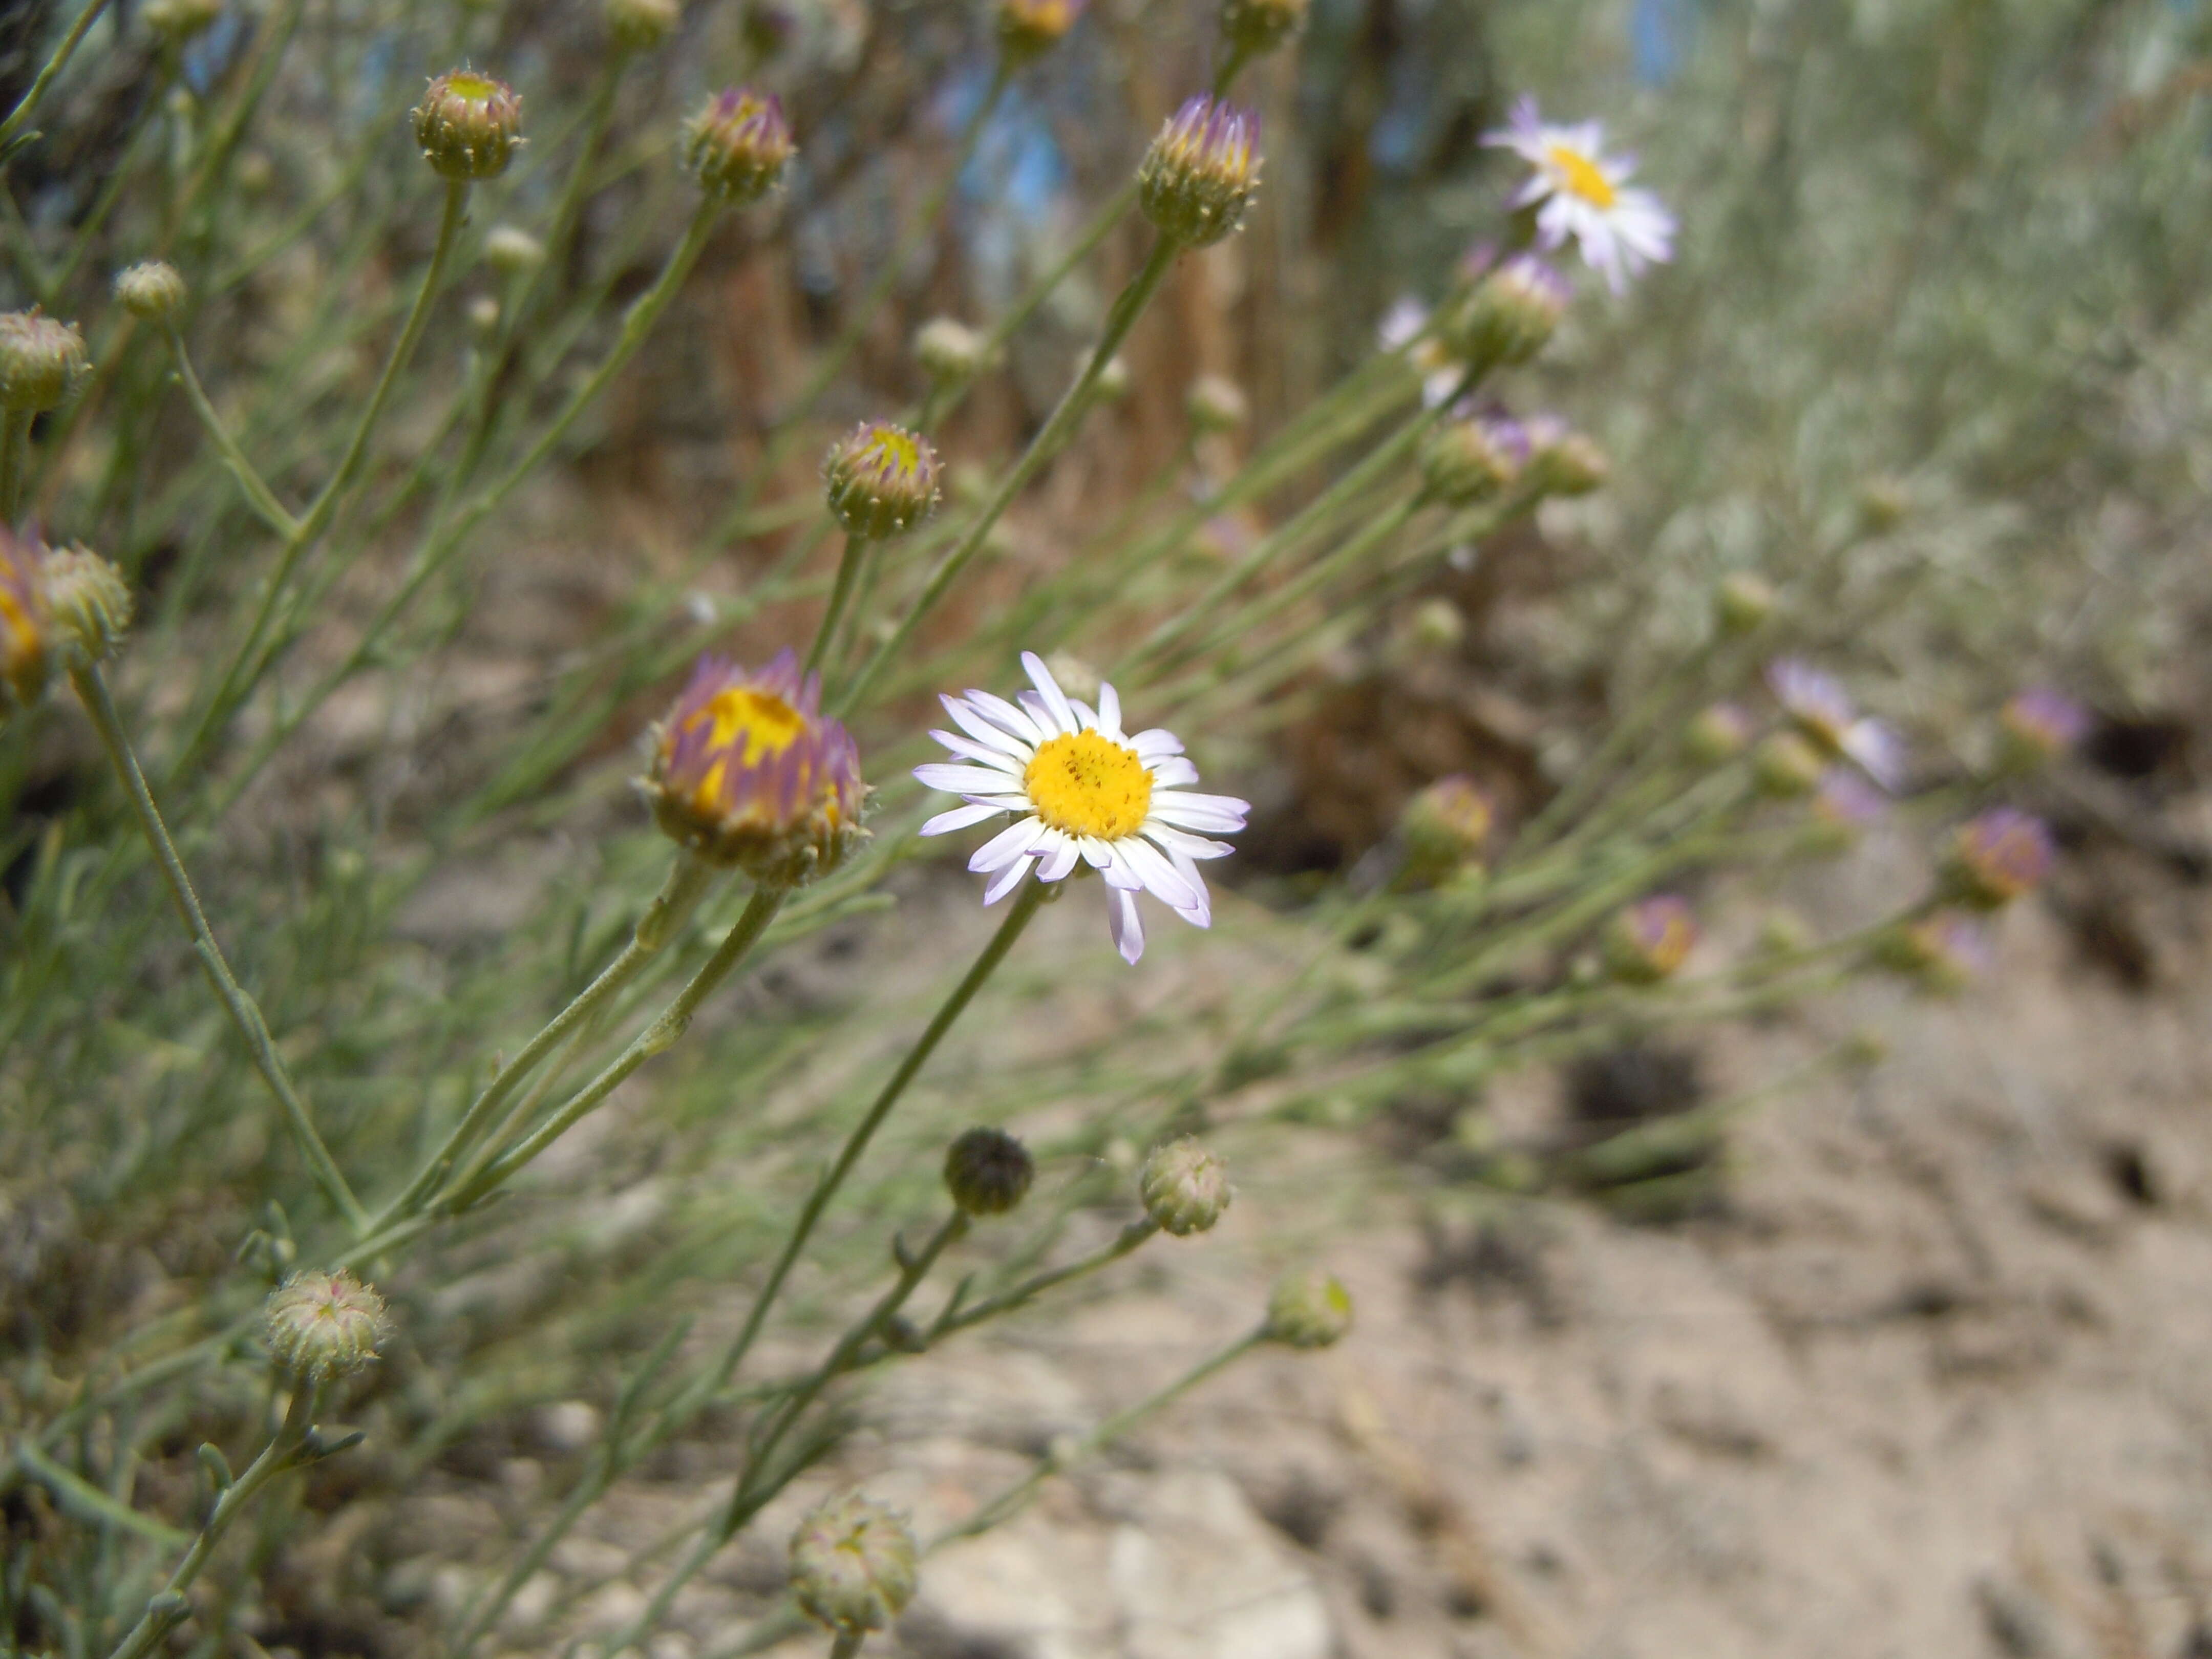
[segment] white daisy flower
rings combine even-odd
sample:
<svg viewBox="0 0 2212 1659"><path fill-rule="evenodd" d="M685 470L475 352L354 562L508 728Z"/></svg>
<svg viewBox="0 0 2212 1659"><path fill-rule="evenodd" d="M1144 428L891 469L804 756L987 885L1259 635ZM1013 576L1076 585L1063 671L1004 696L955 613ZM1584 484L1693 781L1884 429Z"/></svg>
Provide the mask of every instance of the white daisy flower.
<svg viewBox="0 0 2212 1659"><path fill-rule="evenodd" d="M940 699L963 735L940 730L931 734L963 763L932 763L915 768L915 776L927 787L960 795L967 804L925 822L922 836L944 835L1011 812L1017 819L975 853L968 867L991 877L984 895L987 906L1011 893L1032 867L1042 881L1064 880L1082 864L1099 871L1109 891L1109 929L1121 957L1133 964L1141 957L1145 939L1135 894L1147 890L1193 925L1210 926L1210 899L1197 864L1235 850L1211 836L1244 829L1249 802L1190 791L1199 775L1173 733L1157 728L1125 735L1118 696L1111 684L1100 684L1096 708L1067 696L1040 657L1025 652L1020 659L1035 687L1012 702L981 690Z"/></svg>
<svg viewBox="0 0 2212 1659"><path fill-rule="evenodd" d="M1572 238L1589 266L1601 273L1616 294L1649 264L1670 261L1677 222L1653 193L1623 183L1636 170L1633 156L1606 156L1600 122L1561 125L1542 123L1534 100L1524 97L1515 105L1509 127L1484 135L1485 144L1510 149L1529 163L1534 173L1511 201L1515 210L1538 205L1537 235L1540 247L1553 250Z"/></svg>

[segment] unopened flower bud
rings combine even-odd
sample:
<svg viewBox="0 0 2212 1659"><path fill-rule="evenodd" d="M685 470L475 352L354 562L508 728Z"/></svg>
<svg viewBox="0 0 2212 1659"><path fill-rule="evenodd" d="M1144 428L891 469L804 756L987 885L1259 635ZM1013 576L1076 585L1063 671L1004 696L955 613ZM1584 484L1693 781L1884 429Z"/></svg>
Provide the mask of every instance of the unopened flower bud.
<svg viewBox="0 0 2212 1659"><path fill-rule="evenodd" d="M297 1378L314 1384L356 1372L373 1363L390 1331L384 1302L378 1293L343 1269L336 1274L311 1272L296 1273L267 1298L264 1310L264 1332L275 1358Z"/></svg>
<svg viewBox="0 0 2212 1659"><path fill-rule="evenodd" d="M776 95L731 88L714 96L686 125L682 148L686 165L705 191L734 208L750 204L778 183L795 151L791 131Z"/></svg>
<svg viewBox="0 0 2212 1659"><path fill-rule="evenodd" d="M1085 0L998 0L997 28L1002 51L1010 66L1025 64L1048 51L1069 33L1085 9Z"/></svg>
<svg viewBox="0 0 2212 1659"><path fill-rule="evenodd" d="M106 659L129 627L132 609L131 592L118 569L106 559L79 546L50 553L46 560L44 576L46 599L57 641L80 652L88 661L98 662Z"/></svg>
<svg viewBox="0 0 2212 1659"><path fill-rule="evenodd" d="M702 655L684 692L655 731L651 774L642 786L662 831L713 865L742 869L761 883L791 886L830 872L866 836L859 822L866 798L855 746L842 723L821 714L819 677L801 674L795 655L787 648L763 670L750 672L726 659Z"/></svg>
<svg viewBox="0 0 2212 1659"><path fill-rule="evenodd" d="M2001 806L1984 811L1960 828L1953 840L1947 872L1953 893L1963 902L1978 908L1996 909L2033 890L2047 878L2056 856L2049 832L2041 821L2014 808Z"/></svg>
<svg viewBox="0 0 2212 1659"><path fill-rule="evenodd" d="M1349 1332L1352 1321L1352 1304L1348 1292L1336 1278L1320 1267L1291 1269L1278 1279L1269 1297L1266 1330L1267 1339L1302 1350L1330 1347Z"/></svg>
<svg viewBox="0 0 2212 1659"><path fill-rule="evenodd" d="M1422 602L1413 613L1409 630L1412 639L1419 647L1430 651L1449 651L1460 646L1467 636L1468 626L1464 613L1449 599L1438 595Z"/></svg>
<svg viewBox="0 0 2212 1659"><path fill-rule="evenodd" d="M413 112L415 137L426 161L442 177L454 183L494 179L504 173L520 143L520 99L503 82L473 70L459 69L433 79L422 104Z"/></svg>
<svg viewBox="0 0 2212 1659"><path fill-rule="evenodd" d="M915 361L932 381L942 386L955 387L966 385L985 368L988 349L985 337L957 319L940 316L924 324L913 338Z"/></svg>
<svg viewBox="0 0 2212 1659"><path fill-rule="evenodd" d="M1764 914L1759 922L1756 944L1760 953L1771 956L1793 956L1809 949L1815 937L1803 917L1792 909L1778 907Z"/></svg>
<svg viewBox="0 0 2212 1659"><path fill-rule="evenodd" d="M1139 172L1139 203L1148 220L1164 235L1188 248L1215 244L1237 228L1258 188L1260 162L1257 149L1259 122L1256 113L1206 95L1190 98L1166 124L1149 149Z"/></svg>
<svg viewBox="0 0 2212 1659"><path fill-rule="evenodd" d="M1824 774L1810 805L1810 839L1815 850L1840 853L1856 843L1863 833L1885 818L1889 806L1888 798L1850 767L1832 766Z"/></svg>
<svg viewBox="0 0 2212 1659"><path fill-rule="evenodd" d="M611 37L617 46L627 52L644 52L657 46L672 33L681 20L680 0L605 0L605 15Z"/></svg>
<svg viewBox="0 0 2212 1659"><path fill-rule="evenodd" d="M468 301L465 314L471 327L481 334L489 336L497 326L501 315L501 306L497 298L489 295L477 295Z"/></svg>
<svg viewBox="0 0 2212 1659"><path fill-rule="evenodd" d="M789 1568L792 1592L804 1612L832 1631L848 1634L885 1628L911 1601L917 1582L915 1541L905 1516L854 1491L825 1501L801 1522L789 1542Z"/></svg>
<svg viewBox="0 0 2212 1659"><path fill-rule="evenodd" d="M1861 487L1856 507L1862 528L1870 534L1881 535L1895 528L1911 512L1911 497L1904 482L1889 476L1876 476L1867 480Z"/></svg>
<svg viewBox="0 0 2212 1659"><path fill-rule="evenodd" d="M1256 58L1272 52L1304 27L1309 0L1224 0L1219 15L1220 34L1234 53L1247 58Z"/></svg>
<svg viewBox="0 0 2212 1659"><path fill-rule="evenodd" d="M1753 775L1761 791L1776 799L1794 799L1811 793L1818 787L1826 769L1826 759L1804 737L1794 731L1773 732L1759 744L1753 757Z"/></svg>
<svg viewBox="0 0 2212 1659"><path fill-rule="evenodd" d="M486 234L482 251L484 262L500 274L511 276L525 273L542 263L546 254L543 243L530 233L513 225L502 224L493 227Z"/></svg>
<svg viewBox="0 0 2212 1659"><path fill-rule="evenodd" d="M1956 909L1939 908L1928 915L1891 929L1875 947L1875 956L1883 965L1917 981L1923 988L1938 994L1953 994L1986 973L1992 957L1986 933L1974 919Z"/></svg>
<svg viewBox="0 0 2212 1659"><path fill-rule="evenodd" d="M1683 734L1684 754L1694 763L1704 766L1717 766L1743 754L1755 733L1752 716L1735 703L1723 702L1709 706L1689 721Z"/></svg>
<svg viewBox="0 0 2212 1659"><path fill-rule="evenodd" d="M1421 465L1427 495L1442 505L1456 508L1476 505L1498 496L1518 479L1528 457L1528 436L1521 424L1507 416L1485 414L1447 419L1431 432L1422 448Z"/></svg>
<svg viewBox="0 0 2212 1659"><path fill-rule="evenodd" d="M1687 902L1671 895L1646 898L1618 913L1606 929L1602 946L1607 967L1616 978L1632 984L1654 984L1671 977L1685 963L1700 933Z"/></svg>
<svg viewBox="0 0 2212 1659"><path fill-rule="evenodd" d="M957 1208L971 1216L993 1216L1006 1213L1018 1206L1030 1188L1036 1173L1033 1160L1020 1141L1000 1129L976 1127L960 1134L949 1148L944 1168L944 1179Z"/></svg>
<svg viewBox="0 0 2212 1659"><path fill-rule="evenodd" d="M1117 353L1102 366L1094 381L1094 393L1100 402L1117 402L1127 396L1131 385L1131 374L1126 361Z"/></svg>
<svg viewBox="0 0 2212 1659"><path fill-rule="evenodd" d="M897 537L928 518L940 498L939 460L927 439L885 422L864 422L831 447L823 466L830 510L850 535L878 541Z"/></svg>
<svg viewBox="0 0 2212 1659"><path fill-rule="evenodd" d="M156 322L168 322L180 312L188 295L185 279L173 265L155 259L132 264L118 274L112 288L116 299L126 312L142 319Z"/></svg>
<svg viewBox="0 0 2212 1659"><path fill-rule="evenodd" d="M1714 615L1723 634L1738 637L1755 630L1771 615L1776 602L1773 589L1761 578L1749 572L1734 572L1723 578L1714 589Z"/></svg>
<svg viewBox="0 0 2212 1659"><path fill-rule="evenodd" d="M46 317L35 307L29 311L0 314L0 409L19 413L39 413L58 407L70 393L88 366L83 339L76 326Z"/></svg>
<svg viewBox="0 0 2212 1659"><path fill-rule="evenodd" d="M1232 1192L1224 1162L1192 1137L1183 1137L1158 1147L1147 1158L1139 1174L1139 1194L1148 1217L1164 1231L1180 1238L1209 1231L1230 1206Z"/></svg>
<svg viewBox="0 0 2212 1659"><path fill-rule="evenodd" d="M1455 774L1435 781L1416 793L1408 803L1400 821L1406 856L1403 875L1415 884L1435 885L1480 860L1494 828L1495 814L1491 800L1472 778Z"/></svg>
<svg viewBox="0 0 2212 1659"><path fill-rule="evenodd" d="M2056 691L2043 688L2028 688L2015 694L2004 704L1999 717L2003 763L2017 769L2030 769L2063 757L2080 742L2089 727L2089 717L2079 705Z"/></svg>
<svg viewBox="0 0 2212 1659"><path fill-rule="evenodd" d="M205 31L221 16L222 0L147 0L139 11L148 25L171 45L181 45Z"/></svg>
<svg viewBox="0 0 2212 1659"><path fill-rule="evenodd" d="M0 526L0 713L34 703L46 688L52 661L53 625L46 592L45 548L33 538L16 535Z"/></svg>
<svg viewBox="0 0 2212 1659"><path fill-rule="evenodd" d="M1249 406L1243 392L1235 383L1220 375L1202 374L1191 383L1186 396L1187 412L1194 428L1201 434L1231 433L1243 428L1249 417Z"/></svg>
<svg viewBox="0 0 2212 1659"><path fill-rule="evenodd" d="M1605 483L1610 470L1607 459L1595 442L1553 416L1537 416L1525 423L1530 448L1527 470L1528 484L1538 493L1544 495L1579 496L1591 493Z"/></svg>
<svg viewBox="0 0 2212 1659"><path fill-rule="evenodd" d="M1537 254L1516 254L1478 276L1464 292L1448 303L1439 319L1439 332L1456 358L1480 366L1519 364L1534 358L1550 340L1572 299L1572 287L1557 270Z"/></svg>

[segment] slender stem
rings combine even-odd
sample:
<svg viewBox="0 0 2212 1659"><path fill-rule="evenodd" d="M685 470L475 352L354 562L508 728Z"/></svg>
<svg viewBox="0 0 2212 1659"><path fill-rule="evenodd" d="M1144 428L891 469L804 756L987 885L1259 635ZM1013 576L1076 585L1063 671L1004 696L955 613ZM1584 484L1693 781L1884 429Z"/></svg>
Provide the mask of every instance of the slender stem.
<svg viewBox="0 0 2212 1659"><path fill-rule="evenodd" d="M380 1229L414 1212L537 1065L618 994L670 940L713 880L713 870L687 852L679 852L661 889L641 918L623 951L497 1072L408 1187L377 1219Z"/></svg>
<svg viewBox="0 0 2212 1659"><path fill-rule="evenodd" d="M869 538L848 533L828 605L805 659L805 667L809 673L819 670L842 621L870 544Z"/></svg>
<svg viewBox="0 0 2212 1659"><path fill-rule="evenodd" d="M1077 1261L1036 1274L1003 1293L964 1308L951 1302L930 1328L923 1339L927 1345L1023 1306L1047 1291L1084 1277L1128 1255L1158 1232L1158 1224L1147 1218L1130 1223L1109 1244Z"/></svg>
<svg viewBox="0 0 2212 1659"><path fill-rule="evenodd" d="M764 932L791 890L789 887L763 885L757 889L723 941L659 1017L636 1036L623 1052L529 1136L508 1152L488 1162L489 1147L452 1182L437 1201L439 1209L450 1212L465 1208L519 1172L599 1104L641 1066L678 1041L699 1006L743 960Z"/></svg>
<svg viewBox="0 0 2212 1659"><path fill-rule="evenodd" d="M126 737L106 682L97 665L79 661L70 667L70 680L126 790L143 832L160 866L203 966L285 1115L296 1144L319 1188L359 1235L370 1221L314 1127L308 1109L275 1047L259 1006L238 982L213 933Z"/></svg>
<svg viewBox="0 0 2212 1659"><path fill-rule="evenodd" d="M222 456L252 507L272 529L289 540L299 536L300 522L281 502L244 453L212 404L191 362L183 337L173 319L165 329L179 377L197 416Z"/></svg>
<svg viewBox="0 0 2212 1659"><path fill-rule="evenodd" d="M829 1659L856 1659L861 1651L867 1633L864 1631L847 1630L837 1632L834 1638Z"/></svg>
<svg viewBox="0 0 2212 1659"><path fill-rule="evenodd" d="M8 145L34 112L44 98L52 81L66 65L106 4L106 0L89 0L14 110L0 124L0 161L3 161Z"/></svg>
<svg viewBox="0 0 2212 1659"><path fill-rule="evenodd" d="M31 411L10 410L0 416L0 523L12 526L18 514L29 432L34 417Z"/></svg>
<svg viewBox="0 0 2212 1659"><path fill-rule="evenodd" d="M890 637L873 653L838 702L840 715L860 705L876 678L910 641L916 629L983 545L990 532L1012 501L1071 437L1090 405L1091 392L1099 376L1173 266L1181 246L1171 238L1160 236L1145 264L1118 296L1097 347L1049 417L957 544L940 562Z"/></svg>
<svg viewBox="0 0 2212 1659"><path fill-rule="evenodd" d="M222 1494L208 1520L161 1591L149 1599L142 1618L112 1653L111 1659L144 1659L191 1608L185 1592L201 1573L225 1533L264 1486L295 1464L312 1426L317 1389L301 1382L296 1385L283 1424L252 1464Z"/></svg>
<svg viewBox="0 0 2212 1659"><path fill-rule="evenodd" d="M14 1457L25 1474L49 1489L62 1509L101 1526L113 1526L131 1531L167 1549L184 1549L190 1545L189 1536L137 1510L45 1455L28 1438L16 1441Z"/></svg>

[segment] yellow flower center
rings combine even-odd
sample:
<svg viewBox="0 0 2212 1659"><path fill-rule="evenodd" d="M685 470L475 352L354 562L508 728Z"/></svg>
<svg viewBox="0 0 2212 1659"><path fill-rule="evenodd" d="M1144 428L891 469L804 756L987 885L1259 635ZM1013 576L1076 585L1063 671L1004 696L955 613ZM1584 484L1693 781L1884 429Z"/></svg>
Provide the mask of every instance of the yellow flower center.
<svg viewBox="0 0 2212 1659"><path fill-rule="evenodd" d="M1070 834L1115 841L1136 833L1146 818L1152 787L1151 775L1136 752L1092 730L1054 738L1041 744L1023 775L1025 789L1041 819L1049 827Z"/></svg>
<svg viewBox="0 0 2212 1659"><path fill-rule="evenodd" d="M713 811L720 805L726 774L732 763L749 767L788 749L805 730L805 717L780 697L739 686L717 692L691 720L693 726L702 720L711 722L709 746L715 755L692 793L702 811Z"/></svg>
<svg viewBox="0 0 2212 1659"><path fill-rule="evenodd" d="M1570 147L1556 144L1549 146L1547 152L1552 166L1560 176L1561 187L1601 210L1613 208L1618 200L1616 191L1591 159Z"/></svg>
<svg viewBox="0 0 2212 1659"><path fill-rule="evenodd" d="M488 102L498 90L498 83L485 76L464 71L449 76L447 83L449 93L463 100L472 102Z"/></svg>

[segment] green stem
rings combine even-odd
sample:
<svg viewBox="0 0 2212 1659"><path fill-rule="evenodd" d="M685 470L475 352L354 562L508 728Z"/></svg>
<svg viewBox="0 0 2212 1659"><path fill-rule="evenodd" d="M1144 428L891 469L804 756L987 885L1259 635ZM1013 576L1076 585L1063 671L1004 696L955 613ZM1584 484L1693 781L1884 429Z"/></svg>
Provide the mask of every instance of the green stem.
<svg viewBox="0 0 2212 1659"><path fill-rule="evenodd" d="M162 1590L149 1599L142 1618L113 1651L110 1659L145 1659L191 1609L186 1592L201 1573L225 1533L265 1485L296 1463L313 1423L317 1389L302 1382L295 1386L283 1423L248 1468L222 1492L209 1518Z"/></svg>
<svg viewBox="0 0 2212 1659"><path fill-rule="evenodd" d="M657 1018L638 1034L621 1053L534 1132L508 1152L492 1159L489 1147L452 1182L437 1201L437 1208L449 1213L466 1208L520 1171L609 1096L625 1079L680 1038L699 1006L744 958L772 921L791 890L790 887L760 885L720 945Z"/></svg>
<svg viewBox="0 0 2212 1659"><path fill-rule="evenodd" d="M19 510L28 437L34 416L31 411L10 410L0 416L0 523L13 526Z"/></svg>
<svg viewBox="0 0 2212 1659"><path fill-rule="evenodd" d="M191 362L180 333L173 319L165 330L180 380L186 392L189 403L255 510L271 528L289 541L299 536L301 523L279 501L237 443L210 401Z"/></svg>
<svg viewBox="0 0 2212 1659"><path fill-rule="evenodd" d="M61 1509L98 1525L120 1528L133 1532L165 1549L186 1549L191 1540L188 1535L130 1507L128 1504L49 1459L29 1439L19 1439L15 1445L15 1459L27 1475L49 1489Z"/></svg>
<svg viewBox="0 0 2212 1659"><path fill-rule="evenodd" d="M294 1139L315 1182L357 1235L368 1230L369 1217L349 1187L313 1123L308 1109L276 1048L258 1006L238 982L212 932L125 735L106 683L96 665L80 662L70 665L70 677L125 787L145 837L156 859L204 970L247 1046L256 1065L285 1115Z"/></svg>
<svg viewBox="0 0 2212 1659"><path fill-rule="evenodd" d="M106 4L106 0L89 0L55 51L42 67L24 96L0 125L0 159L4 159L9 143L35 112L54 79L66 65Z"/></svg>
<svg viewBox="0 0 2212 1659"><path fill-rule="evenodd" d="M805 659L805 669L809 673L820 669L844 616L870 545L869 538L848 533L828 605Z"/></svg>
<svg viewBox="0 0 2212 1659"><path fill-rule="evenodd" d="M939 564L892 635L872 655L839 700L840 716L859 706L875 679L910 641L923 617L932 611L984 544L1000 516L1052 456L1072 437L1091 401L1091 392L1099 376L1173 266L1181 246L1171 238L1160 236L1145 264L1117 297L1097 347L1049 417L957 544Z"/></svg>
<svg viewBox="0 0 2212 1659"><path fill-rule="evenodd" d="M639 921L623 951L497 1072L411 1182L376 1220L380 1229L412 1212L475 1140L520 1085L542 1060L616 996L672 939L713 880L714 870L687 852L679 852L662 887Z"/></svg>

